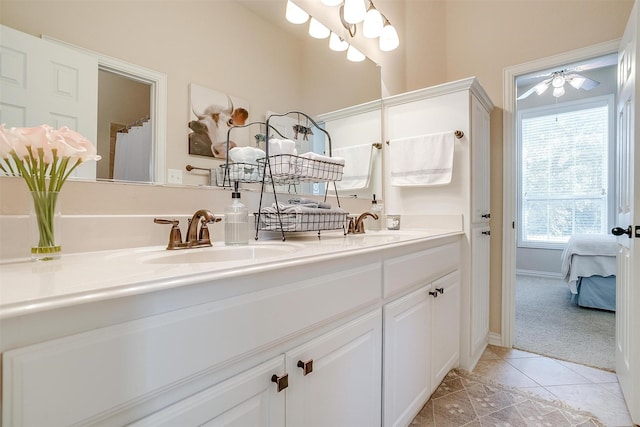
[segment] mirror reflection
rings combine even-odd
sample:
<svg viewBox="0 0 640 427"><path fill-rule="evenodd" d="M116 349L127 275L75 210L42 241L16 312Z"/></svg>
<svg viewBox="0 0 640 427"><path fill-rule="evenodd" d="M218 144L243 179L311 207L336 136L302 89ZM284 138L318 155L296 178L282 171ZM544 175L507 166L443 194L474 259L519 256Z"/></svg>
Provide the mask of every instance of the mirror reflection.
<svg viewBox="0 0 640 427"><path fill-rule="evenodd" d="M156 183L167 182L164 177L169 175L171 184L208 185L208 174L187 172L184 167L188 164L204 168L217 167L221 161L188 154L188 124L192 113L189 107L189 85L193 83L246 100L250 105L248 121L264 121L266 111L286 111L297 109L315 116L380 99L380 76L378 67L370 61L359 63L348 62L342 53L329 51L328 40L316 40L306 35L306 28L293 26L284 19L286 0L269 1L264 13L235 1L202 2L180 1L156 2L120 2L98 1L90 2L3 0L0 23L33 36L44 35L99 54L165 74L167 78L167 104L160 106L166 113L166 127L153 131L152 150L157 150L156 134L165 133L167 144L160 155L166 162L163 172L149 178ZM114 160L111 123L126 128L144 120L158 106L147 85L130 80L123 95L115 95L117 91L105 90L96 82L94 87L97 109L102 111L102 97L110 95L123 100L118 107L107 107L114 113L108 124L101 119L93 120L93 131L79 124L77 129L86 135L94 135L104 160L99 162L95 171L80 175L87 178L118 179L118 169ZM136 169L153 171L157 165L139 164ZM122 179L145 181L147 176L142 174ZM74 16L74 25L68 25L68 16ZM273 19L277 15L281 17L280 25ZM333 144L341 145L338 137ZM245 145L255 143L250 138Z"/></svg>

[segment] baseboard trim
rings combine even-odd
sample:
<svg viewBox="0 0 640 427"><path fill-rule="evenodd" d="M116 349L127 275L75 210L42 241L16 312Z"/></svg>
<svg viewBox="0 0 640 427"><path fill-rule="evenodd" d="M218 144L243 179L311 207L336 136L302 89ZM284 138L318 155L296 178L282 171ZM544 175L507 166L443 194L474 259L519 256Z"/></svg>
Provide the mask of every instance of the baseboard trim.
<svg viewBox="0 0 640 427"><path fill-rule="evenodd" d="M561 273L548 272L531 270L517 269L516 271L516 275L530 276L534 277L549 278L558 279L562 279L563 277Z"/></svg>
<svg viewBox="0 0 640 427"><path fill-rule="evenodd" d="M489 332L489 337L488 337L490 346L491 345L503 347L502 340L502 335L499 333L493 332Z"/></svg>

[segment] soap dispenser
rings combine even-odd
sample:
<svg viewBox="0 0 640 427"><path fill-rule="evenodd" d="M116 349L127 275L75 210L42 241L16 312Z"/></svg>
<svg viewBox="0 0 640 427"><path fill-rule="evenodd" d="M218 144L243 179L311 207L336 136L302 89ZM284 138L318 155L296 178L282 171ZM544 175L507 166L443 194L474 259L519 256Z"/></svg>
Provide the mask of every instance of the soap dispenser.
<svg viewBox="0 0 640 427"><path fill-rule="evenodd" d="M238 190L238 182L235 182L234 189L232 193L232 204L225 208L225 245L247 245L248 243L249 225L248 210L244 204L242 204L240 200L241 196Z"/></svg>
<svg viewBox="0 0 640 427"><path fill-rule="evenodd" d="M382 226L385 222L384 215L384 205L377 200L375 194L373 194L371 209L370 211L378 216L377 221L370 217L367 217L365 223L365 230L378 230L376 231L382 230Z"/></svg>

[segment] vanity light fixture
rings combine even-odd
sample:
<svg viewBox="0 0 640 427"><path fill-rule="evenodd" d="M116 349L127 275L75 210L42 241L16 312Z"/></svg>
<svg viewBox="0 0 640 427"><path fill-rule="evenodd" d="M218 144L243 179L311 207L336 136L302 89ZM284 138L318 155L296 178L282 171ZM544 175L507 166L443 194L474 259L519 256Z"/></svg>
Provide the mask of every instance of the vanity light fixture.
<svg viewBox="0 0 640 427"><path fill-rule="evenodd" d="M383 51L391 51L395 49L399 46L399 39L398 34L395 28L391 24L387 18L379 39L379 48Z"/></svg>
<svg viewBox="0 0 640 427"><path fill-rule="evenodd" d="M310 36L319 39L323 39L328 37L331 33L329 29L317 20L314 18L312 16L310 20L308 32Z"/></svg>
<svg viewBox="0 0 640 427"><path fill-rule="evenodd" d="M365 0L344 0L344 19L347 23L352 24L357 24L363 21L365 18L367 11Z"/></svg>
<svg viewBox="0 0 640 427"><path fill-rule="evenodd" d="M302 24L306 22L309 18L309 14L290 0L288 0L286 7L286 19L290 22L294 24Z"/></svg>
<svg viewBox="0 0 640 427"><path fill-rule="evenodd" d="M373 38L380 37L382 33L384 22L381 14L375 7L371 1L369 9L366 14L363 24L363 35L368 38Z"/></svg>
<svg viewBox="0 0 640 427"><path fill-rule="evenodd" d="M330 49L334 51L344 51L348 49L349 45L348 43L335 33L332 32L330 36L329 45Z"/></svg>
<svg viewBox="0 0 640 427"><path fill-rule="evenodd" d="M349 45L348 49L347 50L347 58L349 61L356 62L361 62L365 60L366 56L358 50L352 45Z"/></svg>

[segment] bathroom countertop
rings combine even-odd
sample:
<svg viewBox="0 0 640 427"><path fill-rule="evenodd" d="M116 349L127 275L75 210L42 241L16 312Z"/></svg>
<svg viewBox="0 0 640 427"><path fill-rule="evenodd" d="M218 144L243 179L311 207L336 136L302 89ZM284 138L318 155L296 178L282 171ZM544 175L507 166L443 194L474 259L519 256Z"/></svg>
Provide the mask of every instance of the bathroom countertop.
<svg viewBox="0 0 640 427"><path fill-rule="evenodd" d="M424 241L462 234L461 230L434 229L430 230L370 231L363 235L351 235L345 236L341 233L323 232L319 240L316 233L287 233L285 243L278 239L251 241L249 246L261 247L262 256L256 259L241 259L218 261L214 259L216 251L221 254L226 250L223 242L215 242L213 248L208 248L168 251L162 246L70 254L63 254L59 260L35 262L27 259L0 264L0 319L79 304L139 294L244 275L258 273L358 254L371 253ZM181 257L167 263L161 260L175 255ZM274 255L263 256L271 245ZM211 259L205 253L212 250ZM174 261L180 259L188 262Z"/></svg>

